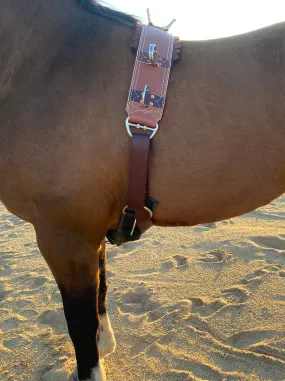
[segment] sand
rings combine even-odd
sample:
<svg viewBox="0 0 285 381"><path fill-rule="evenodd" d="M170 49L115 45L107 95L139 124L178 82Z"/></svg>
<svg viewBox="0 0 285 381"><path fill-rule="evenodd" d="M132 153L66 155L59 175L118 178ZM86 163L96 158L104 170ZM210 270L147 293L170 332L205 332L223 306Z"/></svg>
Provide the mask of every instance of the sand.
<svg viewBox="0 0 285 381"><path fill-rule="evenodd" d="M109 287L108 308L117 341L117 351L105 359L105 364L108 381L181 381L192 380L235 381L285 380L285 195L269 205L252 213L240 217L210 225L185 228L152 228L141 241L116 248L108 245L108 281ZM0 381L67 381L75 365L74 355L61 306L61 297L50 271L38 251L32 226L14 217L0 203Z"/></svg>

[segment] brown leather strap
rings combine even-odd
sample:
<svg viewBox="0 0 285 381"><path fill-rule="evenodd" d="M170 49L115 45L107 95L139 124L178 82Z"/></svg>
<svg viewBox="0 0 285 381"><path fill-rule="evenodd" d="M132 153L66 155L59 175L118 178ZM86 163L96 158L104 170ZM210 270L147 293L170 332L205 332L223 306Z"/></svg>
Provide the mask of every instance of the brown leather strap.
<svg viewBox="0 0 285 381"><path fill-rule="evenodd" d="M152 131L146 130L143 127L155 128L162 117L163 113L172 59L174 40L173 35L151 26L143 25L141 29L141 35L127 104L128 120L130 123L137 124L139 131L135 132L129 128L129 132L132 136L130 169L129 176L128 209L135 211L136 222L141 232L142 233L152 226L152 214L147 205L148 196L147 189L148 164L151 135ZM156 53L153 62L149 53L150 45L155 48Z"/></svg>
<svg viewBox="0 0 285 381"><path fill-rule="evenodd" d="M146 205L148 165L150 144L150 139L148 135L134 133L132 137L129 178L128 203L128 208L136 212L137 223L142 233L152 226L151 215L145 208Z"/></svg>

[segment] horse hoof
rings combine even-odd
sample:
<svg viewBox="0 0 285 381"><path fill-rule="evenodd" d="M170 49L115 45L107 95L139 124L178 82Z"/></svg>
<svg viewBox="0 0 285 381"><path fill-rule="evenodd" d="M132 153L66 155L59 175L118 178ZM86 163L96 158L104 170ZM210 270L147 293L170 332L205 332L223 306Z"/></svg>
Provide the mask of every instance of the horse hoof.
<svg viewBox="0 0 285 381"><path fill-rule="evenodd" d="M103 358L108 355L114 352L116 347L116 342L109 318L107 314L105 314L101 316L100 317L99 333L98 346L99 354L100 358Z"/></svg>

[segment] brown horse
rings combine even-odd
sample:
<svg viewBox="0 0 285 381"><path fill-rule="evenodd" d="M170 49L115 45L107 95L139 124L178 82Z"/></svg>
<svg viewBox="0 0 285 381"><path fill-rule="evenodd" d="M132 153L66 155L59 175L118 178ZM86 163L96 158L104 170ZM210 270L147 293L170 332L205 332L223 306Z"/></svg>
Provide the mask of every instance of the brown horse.
<svg viewBox="0 0 285 381"><path fill-rule="evenodd" d="M11 212L34 225L40 250L51 270L60 289L69 332L75 348L79 380L105 381L106 377L100 358L114 350L115 342L106 311L105 247L104 238L108 229L118 223L122 209L126 203L130 141L124 128L125 108L134 62L130 47L136 23L134 18L105 8L96 3L85 3L91 12L87 12L72 0L20 0L8 1L2 0L0 6L0 198ZM199 42L184 42L181 60L171 72L167 104L160 131L153 140L149 175L150 195L159 202L153 220L156 225L193 225L212 222L243 214L268 203L283 193L285 188L285 22L261 30L230 38Z"/></svg>

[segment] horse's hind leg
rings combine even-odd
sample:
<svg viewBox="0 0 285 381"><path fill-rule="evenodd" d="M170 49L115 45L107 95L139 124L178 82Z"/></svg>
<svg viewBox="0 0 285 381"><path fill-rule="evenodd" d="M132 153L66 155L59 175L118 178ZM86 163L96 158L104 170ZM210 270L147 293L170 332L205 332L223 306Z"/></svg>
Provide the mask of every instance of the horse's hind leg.
<svg viewBox="0 0 285 381"><path fill-rule="evenodd" d="M116 343L113 331L111 326L106 307L107 282L106 281L106 246L105 241L103 241L99 250L99 259L100 279L98 307L99 309L100 320L99 329L99 338L98 343L99 353L101 358L115 351Z"/></svg>
<svg viewBox="0 0 285 381"><path fill-rule="evenodd" d="M100 360L98 351L97 338L99 324L98 303L99 275L99 250L100 244L93 244L88 242L80 235L73 232L45 226L35 227L39 248L50 268L59 287L62 296L64 311L70 336L75 349L79 381L105 381L106 377L103 365Z"/></svg>

